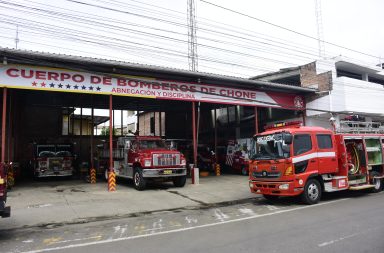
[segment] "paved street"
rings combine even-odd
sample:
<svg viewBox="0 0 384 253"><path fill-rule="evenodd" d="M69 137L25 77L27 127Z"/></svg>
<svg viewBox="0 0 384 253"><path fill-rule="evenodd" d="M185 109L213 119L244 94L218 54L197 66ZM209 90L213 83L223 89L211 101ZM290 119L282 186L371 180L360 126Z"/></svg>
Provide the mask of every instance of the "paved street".
<svg viewBox="0 0 384 253"><path fill-rule="evenodd" d="M1 244L1 252L109 252L285 252L384 252L384 243L382 239L384 232L384 218L382 214L384 207L384 193L374 194L355 192L327 194L324 200L319 205L309 206L303 205L293 199L287 199L273 203L258 198L234 205L220 205L208 207L201 207L143 214L137 217L124 218L80 224L22 228L3 231L0 232Z"/></svg>

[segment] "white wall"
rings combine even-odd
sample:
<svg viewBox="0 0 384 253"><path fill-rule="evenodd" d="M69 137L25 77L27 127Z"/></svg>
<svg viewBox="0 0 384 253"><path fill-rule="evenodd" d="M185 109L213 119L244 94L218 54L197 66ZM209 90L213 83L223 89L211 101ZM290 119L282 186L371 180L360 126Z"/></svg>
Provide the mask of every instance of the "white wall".
<svg viewBox="0 0 384 253"><path fill-rule="evenodd" d="M331 129L332 131L332 127L330 123L329 118L323 117L307 117L306 120L306 126L314 126L323 127L327 129Z"/></svg>
<svg viewBox="0 0 384 253"><path fill-rule="evenodd" d="M326 95L307 103L307 116L322 115L325 113L316 110L322 110L336 112L347 112L363 114L384 114L384 88L382 85L346 77L336 77L335 60L320 60L316 62L317 74L328 71L332 71L332 90L330 94ZM315 110L309 110L314 108Z"/></svg>
<svg viewBox="0 0 384 253"><path fill-rule="evenodd" d="M335 86L339 87L340 92L340 96L345 97L345 104L339 108L345 111L357 113L367 113L384 114L384 88L382 85L363 81L345 77L339 77L335 83ZM335 99L336 98L332 99L336 102Z"/></svg>

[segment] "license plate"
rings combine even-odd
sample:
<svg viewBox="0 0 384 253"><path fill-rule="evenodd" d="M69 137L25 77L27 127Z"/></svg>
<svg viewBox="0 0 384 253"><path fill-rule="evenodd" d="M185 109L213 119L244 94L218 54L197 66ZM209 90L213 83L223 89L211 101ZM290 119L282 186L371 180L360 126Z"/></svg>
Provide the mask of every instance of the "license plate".
<svg viewBox="0 0 384 253"><path fill-rule="evenodd" d="M164 169L163 174L169 175L170 174L172 174L172 170L165 170Z"/></svg>
<svg viewBox="0 0 384 253"><path fill-rule="evenodd" d="M53 169L55 170L53 171L59 171L59 167L57 166L56 165Z"/></svg>

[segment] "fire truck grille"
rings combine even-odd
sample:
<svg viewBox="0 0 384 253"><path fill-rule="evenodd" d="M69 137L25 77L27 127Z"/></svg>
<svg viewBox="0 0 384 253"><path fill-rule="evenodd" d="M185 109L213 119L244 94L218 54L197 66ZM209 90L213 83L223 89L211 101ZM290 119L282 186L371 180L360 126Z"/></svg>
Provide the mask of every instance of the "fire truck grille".
<svg viewBox="0 0 384 253"><path fill-rule="evenodd" d="M156 166L175 166L180 165L180 155L178 154L153 154L153 165Z"/></svg>
<svg viewBox="0 0 384 253"><path fill-rule="evenodd" d="M258 178L278 178L282 175L281 174L280 172L271 172L263 171L261 172L253 172L253 177Z"/></svg>
<svg viewBox="0 0 384 253"><path fill-rule="evenodd" d="M54 170L61 169L62 165L62 158L49 158L49 168L50 170Z"/></svg>

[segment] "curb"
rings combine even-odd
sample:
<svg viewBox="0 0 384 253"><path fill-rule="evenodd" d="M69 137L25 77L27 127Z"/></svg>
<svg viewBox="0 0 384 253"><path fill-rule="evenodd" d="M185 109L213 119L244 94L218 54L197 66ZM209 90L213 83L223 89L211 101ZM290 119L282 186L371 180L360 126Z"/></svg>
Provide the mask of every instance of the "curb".
<svg viewBox="0 0 384 253"><path fill-rule="evenodd" d="M199 205L195 206L189 206L178 208L162 209L156 210L131 213L118 215L108 216L98 216L94 217L82 218L66 222L59 222L43 223L32 225L20 226L22 227L6 228L0 229L0 232L4 232L15 231L24 229L43 228L50 229L64 226L69 225L83 224L101 221L114 220L120 219L129 218L141 217L146 215L150 215L163 212L177 212L191 210L199 210L235 205L250 203L260 198L256 197L234 200L213 203L209 203L199 202Z"/></svg>

